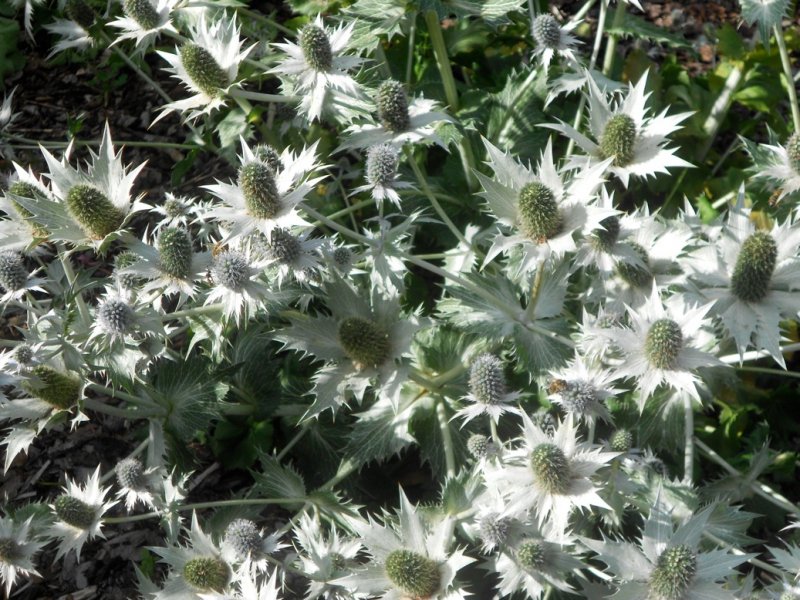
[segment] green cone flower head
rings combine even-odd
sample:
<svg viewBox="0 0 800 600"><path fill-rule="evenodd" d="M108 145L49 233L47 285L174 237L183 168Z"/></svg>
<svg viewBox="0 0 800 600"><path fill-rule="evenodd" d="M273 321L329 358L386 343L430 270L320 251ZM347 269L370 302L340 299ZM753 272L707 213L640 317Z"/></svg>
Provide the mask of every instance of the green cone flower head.
<svg viewBox="0 0 800 600"><path fill-rule="evenodd" d="M467 442L467 448L472 456L479 459L487 456L489 452L492 442L487 436L478 433L471 435Z"/></svg>
<svg viewBox="0 0 800 600"><path fill-rule="evenodd" d="M652 324L646 335L645 346L645 355L652 366L659 369L674 369L677 365L677 361L684 344L683 334L680 326L672 319L659 319Z"/></svg>
<svg viewBox="0 0 800 600"><path fill-rule="evenodd" d="M395 586L415 599L427 599L432 597L439 588L441 577L439 566L435 561L423 555L409 550L402 549L393 551L386 557L385 566L386 575Z"/></svg>
<svg viewBox="0 0 800 600"><path fill-rule="evenodd" d="M96 515L95 508L75 497L68 494L62 494L56 498L54 505L56 516L69 525L82 529L89 529L94 523Z"/></svg>
<svg viewBox="0 0 800 600"><path fill-rule="evenodd" d="M192 82L196 85L198 89L211 98L219 97L221 91L229 86L228 75L208 50L197 44L187 43L180 48L179 54L181 63Z"/></svg>
<svg viewBox="0 0 800 600"><path fill-rule="evenodd" d="M378 118L385 128L395 133L400 133L409 129L410 125L410 119L408 107L408 99L403 84L394 80L387 80L382 83L378 89L376 101L378 112Z"/></svg>
<svg viewBox="0 0 800 600"><path fill-rule="evenodd" d="M631 431L627 429L621 428L614 432L609 440L609 444L614 452L628 452L633 445L633 435Z"/></svg>
<svg viewBox="0 0 800 600"><path fill-rule="evenodd" d="M609 253L618 240L621 228L619 218L615 216L610 216L600 221L601 228L596 229L592 232L591 243L596 250Z"/></svg>
<svg viewBox="0 0 800 600"><path fill-rule="evenodd" d="M666 549L659 557L650 578L649 585L649 595L647 600L684 600L687 591L697 571L697 560L696 555L692 549L685 545L678 545Z"/></svg>
<svg viewBox="0 0 800 600"><path fill-rule="evenodd" d="M13 354L14 358L20 365L29 366L32 362L34 358L34 349L30 345L26 344L20 344L13 350Z"/></svg>
<svg viewBox="0 0 800 600"><path fill-rule="evenodd" d="M314 24L307 24L301 31L299 35L299 44L306 62L314 69L318 71L326 72L330 71L332 65L333 55L329 37L324 29Z"/></svg>
<svg viewBox="0 0 800 600"><path fill-rule="evenodd" d="M177 279L188 279L191 271L192 257L192 244L188 233L185 229L176 227L167 227L162 230L158 238L159 268L168 275Z"/></svg>
<svg viewBox="0 0 800 600"><path fill-rule="evenodd" d="M759 302L766 296L769 291L771 279L776 265L778 252L776 243L773 237L767 232L759 231L749 236L742 245L731 278L731 292L741 300L748 302Z"/></svg>
<svg viewBox="0 0 800 600"><path fill-rule="evenodd" d="M245 559L251 556L256 556L261 552L262 542L261 534L258 528L254 522L248 519L236 519L227 526L224 536L224 540L234 551L239 559Z"/></svg>
<svg viewBox="0 0 800 600"><path fill-rule="evenodd" d="M624 262L619 262L616 267L616 273L620 278L632 287L637 288L648 288L651 284L653 277L649 267L650 263L648 253L638 242L628 241L627 243L640 259L644 266L637 265Z"/></svg>
<svg viewBox="0 0 800 600"><path fill-rule="evenodd" d="M563 450L554 444L545 443L537 446L532 450L530 460L531 468L539 484L551 494L565 494L569 489L571 482L570 463Z"/></svg>
<svg viewBox="0 0 800 600"><path fill-rule="evenodd" d="M273 147L267 144L261 144L253 148L253 154L257 159L271 168L276 173L284 168L280 153Z"/></svg>
<svg viewBox="0 0 800 600"><path fill-rule="evenodd" d="M384 363L389 356L391 348L388 333L379 325L373 321L360 317L351 316L344 319L339 325L339 341L346 355L352 360L355 367L360 370L369 367L376 367Z"/></svg>
<svg viewBox="0 0 800 600"><path fill-rule="evenodd" d="M150 0L124 0L123 5L123 9L126 15L135 21L145 30L155 29L160 25L161 21L160 17Z"/></svg>
<svg viewBox="0 0 800 600"><path fill-rule="evenodd" d="M518 202L519 224L522 231L532 240L538 243L542 243L555 236L561 231L563 220L554 194L551 189L539 182L533 182L524 186L520 192Z"/></svg>
<svg viewBox="0 0 800 600"><path fill-rule="evenodd" d="M786 141L786 149L789 161L789 164L796 173L800 175L800 133L796 132Z"/></svg>
<svg viewBox="0 0 800 600"><path fill-rule="evenodd" d="M29 274L24 262L23 256L19 253L15 251L4 251L0 253L0 288L10 292L14 292L24 288Z"/></svg>
<svg viewBox="0 0 800 600"><path fill-rule="evenodd" d="M31 369L31 373L37 380L38 385L23 383L23 389L31 395L38 398L59 409L68 409L75 405L80 398L81 390L81 381L76 377L61 372L47 365L38 365Z"/></svg>
<svg viewBox="0 0 800 600"><path fill-rule="evenodd" d="M506 393L506 384L502 362L496 357L490 354L480 354L473 362L470 368L469 379L469 387L472 397L478 402L485 404L496 404L502 401Z"/></svg>
<svg viewBox="0 0 800 600"><path fill-rule="evenodd" d="M251 161L242 166L239 172L238 185L241 190L249 214L258 219L271 219L277 216L281 208L281 201L276 182L274 169L265 162L257 161Z"/></svg>
<svg viewBox="0 0 800 600"><path fill-rule="evenodd" d="M285 229L278 227L272 230L269 246L270 252L279 262L286 264L290 264L299 258L303 251L302 245L300 239Z"/></svg>
<svg viewBox="0 0 800 600"><path fill-rule="evenodd" d="M561 39L560 26L558 22L552 15L546 14L541 14L534 19L532 26L532 34L537 45L554 49L559 47Z"/></svg>
<svg viewBox="0 0 800 600"><path fill-rule="evenodd" d="M344 272L348 272L350 270L354 258L352 250L346 247L341 246L334 249L332 255L333 261L338 269Z"/></svg>
<svg viewBox="0 0 800 600"><path fill-rule="evenodd" d="M67 0L64 9L66 16L73 21L85 29L89 28L94 24L96 17L94 10L83 0Z"/></svg>
<svg viewBox="0 0 800 600"><path fill-rule="evenodd" d="M635 155L635 145L637 133L635 121L627 114L617 114L610 118L606 124L600 140L600 153L603 158L614 158L613 164L618 167L628 166L633 160Z"/></svg>
<svg viewBox="0 0 800 600"><path fill-rule="evenodd" d="M22 548L18 542L11 538L0 538L0 561L10 563L14 562L24 556Z"/></svg>
<svg viewBox="0 0 800 600"><path fill-rule="evenodd" d="M545 561L545 551L543 546L540 542L533 540L528 540L519 545L516 554L517 560L522 567L528 570L537 570L541 569Z"/></svg>
<svg viewBox="0 0 800 600"><path fill-rule="evenodd" d="M230 580L231 576L230 568L223 560L213 557L198 557L188 560L184 566L182 573L184 579L190 587L198 591L203 592L209 591L214 592L223 592Z"/></svg>
<svg viewBox="0 0 800 600"><path fill-rule="evenodd" d="M94 186L86 184L79 184L72 187L67 194L66 203L70 213L88 236L96 240L101 240L121 226L126 216L124 212L113 204L106 195Z"/></svg>

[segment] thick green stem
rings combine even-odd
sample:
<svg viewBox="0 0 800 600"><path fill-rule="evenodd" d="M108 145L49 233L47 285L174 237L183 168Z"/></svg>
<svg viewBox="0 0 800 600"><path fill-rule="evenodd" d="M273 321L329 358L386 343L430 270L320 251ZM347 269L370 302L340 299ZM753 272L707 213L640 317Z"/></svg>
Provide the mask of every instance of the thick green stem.
<svg viewBox="0 0 800 600"><path fill-rule="evenodd" d="M616 34L609 34L604 57L603 68L603 74L609 77L612 70L616 56L616 51L618 39ZM625 17L625 2L618 0L614 13L612 28L617 29L624 23Z"/></svg>
<svg viewBox="0 0 800 600"><path fill-rule="evenodd" d="M787 87L795 132L800 132L800 106L798 106L798 100L795 82L792 72L791 62L785 41L781 25L775 25L774 30L776 41L778 46Z"/></svg>
<svg viewBox="0 0 800 600"><path fill-rule="evenodd" d="M247 498L245 499L236 499L205 502L188 504L177 507L177 511L182 512L190 510L198 510L240 506L252 506L282 504L295 504L309 501L304 498L265 498L251 499ZM152 512L126 517L113 517L102 520L106 524L120 524L140 521L163 516L165 511L154 511Z"/></svg>
<svg viewBox="0 0 800 600"><path fill-rule="evenodd" d="M306 434L314 422L309 420L304 422L300 429L286 445L282 449L276 457L276 461L280 462L288 453Z"/></svg>
<svg viewBox="0 0 800 600"><path fill-rule="evenodd" d="M222 303L215 303L213 304L172 312L161 316L161 320L172 320L187 317L211 314L215 314L223 311L224 307Z"/></svg>
<svg viewBox="0 0 800 600"><path fill-rule="evenodd" d="M228 93L231 97L235 98L251 100L263 102L286 103L293 103L297 101L297 97L293 96L289 96L270 94L248 91L240 89L233 89Z"/></svg>
<svg viewBox="0 0 800 600"><path fill-rule="evenodd" d="M77 287L76 275L73 269L66 247L61 243L57 243L56 248L70 288L72 291L77 304L79 313L84 326L89 327L93 323L87 306L83 298L82 293Z"/></svg>
<svg viewBox="0 0 800 600"><path fill-rule="evenodd" d="M447 474L448 478L454 477L456 473L455 457L453 443L449 424L445 410L444 400L440 398L437 402L436 407L436 412L439 425L441 431L444 448Z"/></svg>
<svg viewBox="0 0 800 600"><path fill-rule="evenodd" d="M694 410L691 398L688 394L683 394L684 416L684 431L685 435L684 454L684 476L683 481L690 486L693 485L694 447Z"/></svg>
<svg viewBox="0 0 800 600"><path fill-rule="evenodd" d="M152 409L139 409L134 411L127 409L109 405L93 398L85 398L83 401L85 407L93 411L103 413L120 418L132 420L143 419L160 415L163 411L159 411Z"/></svg>

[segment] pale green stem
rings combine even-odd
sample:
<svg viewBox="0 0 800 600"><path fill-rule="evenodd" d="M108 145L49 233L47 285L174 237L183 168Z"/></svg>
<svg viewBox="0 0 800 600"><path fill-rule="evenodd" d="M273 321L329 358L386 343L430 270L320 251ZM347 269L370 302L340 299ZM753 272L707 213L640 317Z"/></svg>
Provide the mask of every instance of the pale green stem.
<svg viewBox="0 0 800 600"><path fill-rule="evenodd" d="M800 508L768 485L754 481L748 483L753 492L769 502L791 514L800 516ZM697 446L703 455L710 459L721 467L731 475L739 477L744 481L745 479L741 472L730 464L721 456L699 439L695 437L694 442Z"/></svg>
<svg viewBox="0 0 800 600"><path fill-rule="evenodd" d="M233 89L229 91L229 95L234 98L238 98L263 102L286 103L291 103L296 102L297 98L296 96L288 96L262 93L249 91L241 89Z"/></svg>
<svg viewBox="0 0 800 600"><path fill-rule="evenodd" d="M766 357L771 355L765 350L755 350L743 353L741 360L744 361L755 360ZM740 360L740 355L738 353L734 354L726 355L720 358L721 362L728 364L738 363ZM799 350L800 350L800 343L796 343L792 344L789 344L780 348L781 353L793 352Z"/></svg>
<svg viewBox="0 0 800 600"><path fill-rule="evenodd" d="M723 87L711 108L708 116L703 125L703 130L706 135L706 141L698 149L696 153L696 161L702 162L711 148L719 132L732 103L733 97L742 81L744 74L743 68L734 62L731 70L726 79Z"/></svg>
<svg viewBox="0 0 800 600"><path fill-rule="evenodd" d="M436 407L436 411L444 447L446 467L448 479L454 477L456 473L455 457L453 443L445 408L443 399L438 399Z"/></svg>
<svg viewBox="0 0 800 600"><path fill-rule="evenodd" d="M618 39L616 34L609 34L604 57L603 68L602 73L608 77L614 64ZM625 9L626 3L621 0L617 0L612 26L615 30L624 23L625 17Z"/></svg>
<svg viewBox="0 0 800 600"><path fill-rule="evenodd" d="M328 216L328 219L333 220L343 216L346 216L367 207L374 206L375 201L370 198L348 206L345 208L335 212ZM322 222L316 222L311 225L317 227Z"/></svg>
<svg viewBox="0 0 800 600"><path fill-rule="evenodd" d="M411 19L410 30L408 40L408 49L406 61L406 73L405 77L406 85L410 86L413 72L414 55L417 20L418 15L415 13Z"/></svg>
<svg viewBox="0 0 800 600"><path fill-rule="evenodd" d="M577 22L582 20L595 4L597 0L587 0L581 8L570 18L570 22Z"/></svg>
<svg viewBox="0 0 800 600"><path fill-rule="evenodd" d="M366 245L371 247L376 245L376 241L354 231L334 221L303 203L298 205L308 214L322 224L330 228L356 240Z"/></svg>
<svg viewBox="0 0 800 600"><path fill-rule="evenodd" d="M783 377L796 378L800 379L800 372L791 371L780 369L776 369L764 367L744 366L735 367L740 371L768 374Z"/></svg>
<svg viewBox="0 0 800 600"><path fill-rule="evenodd" d="M276 459L279 463L288 453L306 434L312 426L312 421L305 421L300 429L276 456Z"/></svg>
<svg viewBox="0 0 800 600"><path fill-rule="evenodd" d="M201 315L214 314L223 311L224 306L221 302L208 305L195 307L161 315L161 320L169 320Z"/></svg>
<svg viewBox="0 0 800 600"><path fill-rule="evenodd" d="M308 502L307 498L263 498L251 499L240 499L222 500L187 504L176 508L177 511L182 512L192 510L198 510L240 506L254 506L280 504L292 504ZM113 524L121 524L145 520L160 517L164 515L164 511L155 511L126 517L113 517L103 519L103 523L108 525Z"/></svg>
<svg viewBox="0 0 800 600"><path fill-rule="evenodd" d="M85 386L89 389L112 398L117 398L121 400L135 404L139 404L155 408L159 405L153 403L150 399L130 394L121 390L116 390L94 382L90 382Z"/></svg>
<svg viewBox="0 0 800 600"><path fill-rule="evenodd" d="M491 437L493 442L498 449L500 448L501 444L497 428L496 422L490 417L489 417Z"/></svg>
<svg viewBox="0 0 800 600"><path fill-rule="evenodd" d="M781 24L774 27L774 32L779 50L782 65L786 81L795 132L800 132L800 106L798 106L798 99L792 71L791 61L789 55L785 41Z"/></svg>
<svg viewBox="0 0 800 600"><path fill-rule="evenodd" d="M90 410L103 413L120 418L132 420L142 419L160 415L160 411L156 411L152 409L143 409L134 411L127 409L109 405L92 398L84 398L83 403Z"/></svg>
<svg viewBox="0 0 800 600"><path fill-rule="evenodd" d="M587 444L593 444L595 439L596 431L596 419L589 420L587 435Z"/></svg>
<svg viewBox="0 0 800 600"><path fill-rule="evenodd" d="M543 278L544 263L546 262L541 257L537 262L535 275L531 287L530 297L526 312L528 318L533 318L539 295Z"/></svg>
<svg viewBox="0 0 800 600"><path fill-rule="evenodd" d="M706 530L704 530L702 534L705 538L731 550L732 553L741 556L747 553L723 540ZM784 578L784 573L778 568L765 562L759 560L755 558L750 558L747 562L779 577Z"/></svg>
<svg viewBox="0 0 800 600"><path fill-rule="evenodd" d="M63 243L56 243L57 251L61 262L70 288L74 294L80 316L83 323L86 327L90 327L92 323L92 319L87 306L83 298L81 291L77 289L76 276L66 249Z"/></svg>
<svg viewBox="0 0 800 600"><path fill-rule="evenodd" d="M471 248L471 244L464 236L449 217L430 189L425 178L418 165L410 149L406 149L406 153L408 161L412 168L419 183L434 209L448 228L458 240L468 248Z"/></svg>
<svg viewBox="0 0 800 600"><path fill-rule="evenodd" d="M683 394L685 439L684 450L684 476L683 481L691 487L693 484L694 448L694 409L691 398L688 394Z"/></svg>
<svg viewBox="0 0 800 600"><path fill-rule="evenodd" d="M64 148L71 144L77 147L91 146L90 147L98 146L103 142L100 140L80 140L74 139L68 142L54 141L39 141L21 136L11 135L7 135L8 140L16 140L37 147L41 145L46 148ZM114 139L114 145L118 147L126 146L133 147L158 148L164 148L187 149L189 150L201 148L194 144L175 143L171 142L148 141L118 140Z"/></svg>
<svg viewBox="0 0 800 600"><path fill-rule="evenodd" d="M150 441L149 436L139 444L126 458L127 459L135 458L143 452L148 446ZM116 469L111 469L100 478L100 483L104 483L115 477L116 473Z"/></svg>

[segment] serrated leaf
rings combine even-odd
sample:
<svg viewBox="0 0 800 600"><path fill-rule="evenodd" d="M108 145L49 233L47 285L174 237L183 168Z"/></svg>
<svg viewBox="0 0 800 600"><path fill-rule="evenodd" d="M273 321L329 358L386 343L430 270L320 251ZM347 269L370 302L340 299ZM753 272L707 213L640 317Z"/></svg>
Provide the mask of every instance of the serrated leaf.
<svg viewBox="0 0 800 600"><path fill-rule="evenodd" d="M377 402L368 410L356 415L358 420L353 427L349 443L344 454L360 466L372 461L382 461L392 456L414 441L408 430L411 416L410 401L408 397L401 399L400 405L396 410L388 399L382 399Z"/></svg>
<svg viewBox="0 0 800 600"><path fill-rule="evenodd" d="M405 2L394 0L359 0L344 10L344 14L356 19L350 42L350 46L355 49L362 50L373 49L380 41L380 35L386 35L388 40L407 29L415 13L406 11Z"/></svg>
<svg viewBox="0 0 800 600"><path fill-rule="evenodd" d="M719 502L714 508L705 526L704 530L734 547L745 547L757 542L757 539L747 535L747 531L755 518L760 515L745 511L739 506L730 506Z"/></svg>
<svg viewBox="0 0 800 600"><path fill-rule="evenodd" d="M779 25L786 14L791 4L791 0L740 0L742 19L749 25L757 24L761 38L763 44L768 48L771 29Z"/></svg>
<svg viewBox="0 0 800 600"><path fill-rule="evenodd" d="M247 115L241 109L233 109L218 123L217 130L220 142L220 147L224 149L232 147L239 143L240 136L247 137L248 128Z"/></svg>
<svg viewBox="0 0 800 600"><path fill-rule="evenodd" d="M445 443L441 425L437 413L437 404L442 401L428 397L417 400L414 404L413 416L410 422L409 430L418 443L424 461L430 465L435 477L442 478L446 475ZM466 441L458 426L458 422L450 420L456 411L446 406L445 412L454 452L456 465L465 464L467 457Z"/></svg>
<svg viewBox="0 0 800 600"><path fill-rule="evenodd" d="M271 347L272 338L271 333L265 326L253 326L240 331L230 353L230 362L237 367L233 380L237 396L243 400L257 407L257 418L264 419L272 415L282 400L281 385L278 373L281 364L275 357Z"/></svg>
<svg viewBox="0 0 800 600"><path fill-rule="evenodd" d="M274 456L262 454L260 458L262 473L252 473L260 496L276 498L305 498L307 494L305 483L301 475L290 466L281 464ZM294 506L299 508L299 504Z"/></svg>

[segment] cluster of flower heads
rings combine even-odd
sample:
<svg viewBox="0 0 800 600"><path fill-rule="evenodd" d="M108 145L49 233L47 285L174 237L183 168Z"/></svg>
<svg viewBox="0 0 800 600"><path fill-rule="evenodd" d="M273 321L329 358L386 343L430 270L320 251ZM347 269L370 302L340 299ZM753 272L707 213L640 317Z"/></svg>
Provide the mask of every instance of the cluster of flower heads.
<svg viewBox="0 0 800 600"><path fill-rule="evenodd" d="M646 74L626 88L605 92L581 61L573 22L562 25L551 15L538 15L531 24L536 68L550 74L555 60L579 83L589 108L586 126L543 125L577 144L578 152L560 161L553 150L567 139L549 138L534 166L484 138L486 168L476 170L484 216L493 218L483 232L473 225L447 259L439 311L428 317L406 303L407 262L431 268L411 254L413 236L431 221L421 213L383 216L386 199L402 213L405 197L421 194L400 172L421 145L450 146L455 119L393 78L376 83L367 59L349 46L356 23L327 24L320 16L303 26L295 39L272 45L279 58L260 75L278 77L281 94L250 92L239 69L258 49L241 38L236 18L174 0L124 0L120 17L107 23L120 31L113 42L145 53L162 36L176 40L174 52L157 52L192 95L166 104L157 119L176 111L192 124L235 102L270 101L293 105L298 116L289 126L305 127L325 119L339 127L341 152L363 161L362 183L343 192L372 198L380 216L350 230L314 203L315 190L330 183L328 160L317 142L279 149L242 136L234 176L201 186L211 197L166 196L154 205L135 195L136 179L146 165L126 166L106 126L99 149L81 166L69 146L59 159L42 147L44 171L17 164L0 204L0 300L4 310L25 310L22 340L0 353L0 421L7 422L5 472L42 432L110 410L151 421L147 464L130 457L117 465L116 500L108 500L99 467L82 486L70 480L43 516L11 511L0 520L0 570L7 594L19 576L37 574L34 557L47 543L58 542L57 558L100 536L110 511L150 511L166 524L168 543L150 549L167 567L167 578L155 582L138 572L141 596L161 600L278 600L291 574L305 577L305 599L449 600L493 595L541 598L547 589L592 598L689 600L741 598L751 584L734 570L751 556L735 553L704 532L713 518L736 511L723 501L702 506L680 500L662 462L635 441L636 422L617 423L611 404L630 400L641 414L656 401L663 411L709 401L717 373L750 356L769 356L783 366L781 323L800 312L800 231L796 214L765 224L746 205L744 188L725 215L704 223L688 203L676 218L667 218L643 204L624 213L613 197L636 182L691 166L668 140L689 114L651 113ZM358 424L380 422L392 453L418 440L410 425L427 400L441 429L447 475L438 506L413 505L402 490L398 510L374 516L344 502L329 515L318 505L284 529L266 531L252 514L231 519L221 530L206 533L196 512L184 523L185 479L168 472L164 457L164 431L196 431L194 405L206 401L176 387L158 390L151 377L166 362L187 360L173 342L189 331L188 347L203 346L214 359L228 356L230 337L256 323L269 323L271 339L309 359L314 368L304 420L357 409ZM67 0L64 16L49 27L61 37L53 52L97 43L98 15L83 0ZM761 176L781 186L781 198L800 190L800 141L797 135L766 147L771 163ZM448 369L430 366L421 333L452 328L468 341ZM795 598L800 549L770 549L785 577L769 591ZM646 517L637 540L623 539L623 522L630 508ZM464 572L476 567L494 573L493 592L477 588ZM92 255L109 258L114 269L90 274L81 261ZM10 96L0 111L0 127L12 127ZM97 399L102 393L125 401L123 409ZM557 322L579 303L583 314ZM550 410L534 413L535 399ZM322 237L320 224L338 233ZM456 456L451 436L463 441Z"/></svg>

